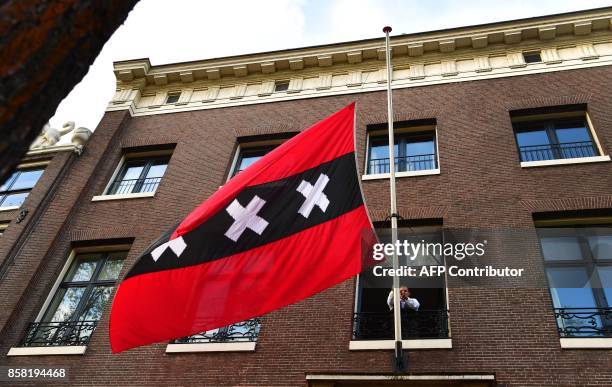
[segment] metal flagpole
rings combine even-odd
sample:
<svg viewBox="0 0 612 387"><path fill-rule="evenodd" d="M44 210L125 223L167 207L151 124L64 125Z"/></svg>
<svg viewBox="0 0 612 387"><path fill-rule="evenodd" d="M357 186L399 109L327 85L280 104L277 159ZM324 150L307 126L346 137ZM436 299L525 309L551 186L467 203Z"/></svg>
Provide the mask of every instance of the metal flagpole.
<svg viewBox="0 0 612 387"><path fill-rule="evenodd" d="M393 117L392 92L391 82L392 78L391 54L389 34L392 30L391 26L386 26L382 29L385 34L386 59L387 81L388 121L389 156L390 176L390 194L391 222L392 238L391 242L395 248L398 237L398 221L396 191L395 166ZM395 353L395 372L403 371L405 367L404 362L402 346L401 321L400 294L399 289L399 276L393 275L393 301L394 323ZM398 269L399 265L397 253L394 247L393 252L393 268ZM396 274L398 270L394 270Z"/></svg>

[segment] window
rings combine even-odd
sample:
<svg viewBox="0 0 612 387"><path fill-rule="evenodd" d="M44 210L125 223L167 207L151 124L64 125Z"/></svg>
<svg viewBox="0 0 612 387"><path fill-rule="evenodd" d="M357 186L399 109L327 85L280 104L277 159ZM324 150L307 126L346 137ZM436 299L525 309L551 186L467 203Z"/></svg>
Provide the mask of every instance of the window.
<svg viewBox="0 0 612 387"><path fill-rule="evenodd" d="M231 174L232 177L236 175L257 161L269 152L275 148L278 144L276 145L263 146L257 147L240 149L238 154L238 158Z"/></svg>
<svg viewBox="0 0 612 387"><path fill-rule="evenodd" d="M132 157L128 155L117 173L115 178L107 190L107 195L120 195L142 193L154 193L157 189L166 170L170 159L170 155L166 155L151 157Z"/></svg>
<svg viewBox="0 0 612 387"><path fill-rule="evenodd" d="M417 311L406 309L401 314L403 339L437 339L449 337L447 308L444 278L440 277L430 279L401 277L400 286L407 285L410 289L410 297L417 299L420 305ZM370 270L366 270L359 275L356 296L356 308L353 320L353 341L370 340L392 340L394 336L394 326L393 313L386 302L393 285L391 276L377 276ZM429 243L441 243L443 239L442 226L433 224L425 225L403 224L398 230L398 241L406 240L410 243L418 243L422 241ZM422 266L431 266L444 265L444 256L420 255L413 261L400 258L399 264L414 266L418 272ZM388 243L391 239L389 222L375 224L381 242ZM392 262L388 259L378 265L385 267L392 267Z"/></svg>
<svg viewBox="0 0 612 387"><path fill-rule="evenodd" d="M593 137L585 112L570 113L557 116L544 115L539 119L529 119L529 117L519 117L519 119L512 119L521 162L539 161L561 159L571 159L598 156L599 152Z"/></svg>
<svg viewBox="0 0 612 387"><path fill-rule="evenodd" d="M560 337L612 337L612 223L600 225L589 225L570 227L538 227L538 235L558 326Z"/></svg>
<svg viewBox="0 0 612 387"><path fill-rule="evenodd" d="M262 135L243 137L239 139L239 143L229 175L228 180L253 164L281 144L287 139L292 137L297 133L291 132L262 136Z"/></svg>
<svg viewBox="0 0 612 387"><path fill-rule="evenodd" d="M12 208L21 206L43 173L44 169L41 168L37 169L27 169L15 171L0 187L0 209L5 208Z"/></svg>
<svg viewBox="0 0 612 387"><path fill-rule="evenodd" d="M177 103L179 100L181 93L169 93L166 100L166 104L170 104Z"/></svg>
<svg viewBox="0 0 612 387"><path fill-rule="evenodd" d="M275 82L275 85L274 92L283 92L288 90L289 86L289 81L277 81L279 82Z"/></svg>
<svg viewBox="0 0 612 387"><path fill-rule="evenodd" d="M415 171L434 170L438 168L435 127L430 125L425 126L409 126L399 127L396 131L394 136L395 172L408 172ZM369 140L367 164L367 174L382 174L390 172L390 165L388 143L388 135L386 130L370 131Z"/></svg>
<svg viewBox="0 0 612 387"><path fill-rule="evenodd" d="M124 263L128 251L115 251L113 252L87 253L76 254L69 264L68 269L58 285L48 305L41 314L40 320L31 324L21 346L78 346L87 344L100 318Z"/></svg>
<svg viewBox="0 0 612 387"><path fill-rule="evenodd" d="M535 63L542 62L541 54L540 51L533 51L529 52L524 52L523 55L524 60L527 64L531 63Z"/></svg>

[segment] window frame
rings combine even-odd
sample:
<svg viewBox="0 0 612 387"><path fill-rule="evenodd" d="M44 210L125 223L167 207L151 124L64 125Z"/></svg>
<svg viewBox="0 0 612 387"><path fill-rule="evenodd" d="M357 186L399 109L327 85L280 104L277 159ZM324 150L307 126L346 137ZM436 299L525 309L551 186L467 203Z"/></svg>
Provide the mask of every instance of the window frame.
<svg viewBox="0 0 612 387"><path fill-rule="evenodd" d="M528 114L524 114L512 115L517 112L510 112L511 125L518 159L521 167L535 167L556 165L610 161L610 157L605 154L592 121L586 107L573 108L570 106L557 106L534 109L532 110L561 110L557 112L548 112ZM520 127L540 123L544 126L551 125L554 127L554 122L567 119L579 119L583 120L594 150L596 154L593 156L573 158L559 158L531 161L522 161L521 148L518 140L517 133L523 132L538 131ZM547 139L551 140L547 132Z"/></svg>
<svg viewBox="0 0 612 387"><path fill-rule="evenodd" d="M612 217L595 217L583 218L569 217L565 218L541 219L533 220L544 272L552 309L555 314L555 321L562 348L612 348L612 337L606 336L566 336L562 334L561 316L557 316L557 310L597 310L612 309L612 299L607 299L598 271L598 267L612 267L612 259L598 260L594 258L588 239L589 234L579 229L604 227L612 229ZM551 285L551 281L548 274L548 268L575 268L584 270L595 306L574 307L568 308L556 304ZM574 235L578 240L581 255L582 259L564 260L546 260L541 241L542 237L538 229L548 230L553 229L567 229L578 230ZM609 325L604 325L604 328L610 329ZM577 312L589 314L589 312Z"/></svg>
<svg viewBox="0 0 612 387"><path fill-rule="evenodd" d="M154 191L141 193L113 194L110 193L111 188L116 181L118 177L123 171L126 164L129 160L137 159L158 158L167 157L168 161L167 168L170 167L170 164L174 150L174 148L169 149L155 150L150 151L132 152L127 151L123 153L114 171L103 190L101 194L93 197L91 201L99 201L134 198L151 197L155 196L160 186L167 171L167 169L162 176L158 185Z"/></svg>
<svg viewBox="0 0 612 387"><path fill-rule="evenodd" d="M6 184L6 188L4 191L0 191L0 211L6 211L19 208L21 207L31 192L36 186L44 174L46 167L44 166L37 166L19 167L18 167L5 182L1 184ZM11 188L18 179L22 172L41 171L41 174L32 187L28 188L18 189L13 190ZM9 195L16 194L20 194L23 193L27 193L26 197L25 197L23 202L18 206L3 206L4 202Z"/></svg>
<svg viewBox="0 0 612 387"><path fill-rule="evenodd" d="M446 318L448 336L445 338L402 338L403 348L416 349L452 349L452 341L451 314L447 314ZM349 350L353 351L366 350L374 350L394 348L395 339L372 339L359 340L354 338L352 330L354 329L354 320L351 324L351 338L349 344ZM444 243L444 228L442 219L431 219L431 220L412 222L406 220L404 224L400 224L398 228L420 229L428 233L440 233L442 243ZM358 313L361 313L362 303L360 292L360 288L362 279L362 274L358 274L355 281L353 309L353 316ZM446 271L444 277L443 302L447 313L449 312L449 297L448 274ZM375 222L374 227L391 227L383 222ZM442 255L443 261L443 265L447 268L446 256Z"/></svg>
<svg viewBox="0 0 612 387"><path fill-rule="evenodd" d="M413 133L416 136L431 133L433 136L433 143L435 155L434 159L435 169L430 169L411 171L401 171L395 172L396 177L403 177L429 175L440 174L440 160L438 139L437 126L436 122L420 124L413 124L409 122L402 124L397 124L394 128L394 138L400 135L404 135L408 136ZM366 134L365 162L362 178L362 180L372 180L384 178L388 178L391 173L370 173L369 170L371 146L372 142L372 137L382 137L386 136L388 143L388 131L386 123L375 126L384 126L385 129L369 129Z"/></svg>
<svg viewBox="0 0 612 387"><path fill-rule="evenodd" d="M32 322L39 323L45 315L55 296L60 286L71 267L77 255L82 254L106 252L109 253L113 252L126 251L126 261L132 244L126 243L121 244L117 244L86 247L76 247L71 250L69 255L62 267L39 310L38 314ZM68 346L12 346L6 356L27 356L50 355L82 355L86 352L87 345L72 345ZM121 277L121 272L113 285L114 288L119 282ZM121 270L122 272L125 268L125 261ZM26 331L23 337L29 333Z"/></svg>

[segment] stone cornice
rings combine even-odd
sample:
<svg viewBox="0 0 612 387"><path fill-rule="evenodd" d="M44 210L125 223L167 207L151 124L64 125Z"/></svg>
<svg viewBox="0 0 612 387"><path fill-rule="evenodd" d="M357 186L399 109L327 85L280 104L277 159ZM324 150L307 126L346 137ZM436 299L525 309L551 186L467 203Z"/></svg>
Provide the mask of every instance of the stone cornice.
<svg viewBox="0 0 612 387"><path fill-rule="evenodd" d="M115 63L114 69L117 80L117 91L107 110L129 109L133 115L154 114L190 110L318 96L369 91L383 89L385 84L383 38L361 41L167 65L151 66L148 59L124 61ZM612 8L601 9L447 30L397 36L392 38L394 74L393 87L404 87L551 71L612 64ZM529 65L524 62L522 52L540 50L543 62ZM283 93L274 93L274 81L289 80L289 89ZM180 91L180 99L176 103L166 104L167 94Z"/></svg>

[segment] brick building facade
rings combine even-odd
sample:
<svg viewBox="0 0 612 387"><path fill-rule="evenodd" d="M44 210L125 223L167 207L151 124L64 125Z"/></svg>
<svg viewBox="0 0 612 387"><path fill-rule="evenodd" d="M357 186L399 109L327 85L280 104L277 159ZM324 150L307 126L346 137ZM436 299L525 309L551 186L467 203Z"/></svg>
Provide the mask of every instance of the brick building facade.
<svg viewBox="0 0 612 387"><path fill-rule="evenodd" d="M502 289L447 287L448 331L443 337L407 340L407 372L394 380L387 379L393 370L389 340L378 340L371 346L356 343L354 324L356 279L346 281L311 298L261 317L252 346L242 342L160 343L112 355L108 343L109 301L100 312L94 329L72 341L51 345L28 339L34 321L44 324L55 293L71 286L67 278L80 254L127 250L121 276L148 245L222 185L245 160L356 100L357 160L371 220L381 223L389 214L388 169L373 164L376 131L387 122L382 40L376 40L172 65L150 66L146 60L115 63L118 91L82 154L56 152L21 209L29 209L24 221L15 223L18 210L0 211L1 220L11 221L0 240L0 365L69 367L70 383L82 385L332 385L612 385L611 305L598 304L597 333L560 336L559 308L547 287ZM536 243L525 242L525 250L507 258L544 278L545 263L538 249L537 224L612 225L612 177L609 153L612 148L612 69L612 9L590 11L421 34L394 37L394 106L396 129L419 127L418 131L406 130L406 143L434 150L418 160L407 145L397 183L399 211L407 224L452 227L515 228L526 229ZM554 134L543 147L520 133ZM547 123L547 130L521 130L523 122ZM577 129L572 141L563 141L563 128ZM156 165L167 165L158 176L150 174ZM563 127L567 119L584 122Z"/></svg>

